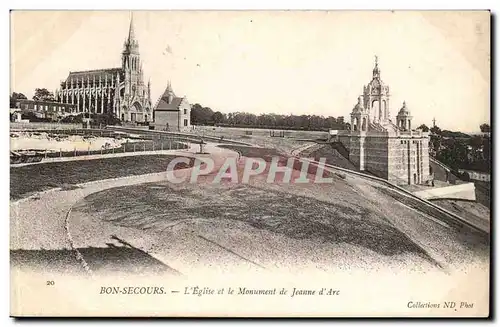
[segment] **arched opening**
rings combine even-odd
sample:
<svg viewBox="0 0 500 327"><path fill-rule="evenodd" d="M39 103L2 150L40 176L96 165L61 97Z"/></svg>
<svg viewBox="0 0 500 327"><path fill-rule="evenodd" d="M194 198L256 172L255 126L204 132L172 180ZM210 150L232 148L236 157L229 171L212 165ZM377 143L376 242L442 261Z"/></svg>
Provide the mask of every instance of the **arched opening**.
<svg viewBox="0 0 500 327"><path fill-rule="evenodd" d="M135 102L132 107L133 110L137 111L141 111L142 107L138 102Z"/></svg>
<svg viewBox="0 0 500 327"><path fill-rule="evenodd" d="M387 107L386 100L383 100L382 103L382 115L384 116L382 116L385 120L387 117Z"/></svg>
<svg viewBox="0 0 500 327"><path fill-rule="evenodd" d="M372 121L377 121L380 115L380 102L377 100L373 100L371 106L371 113L370 113L372 117Z"/></svg>
<svg viewBox="0 0 500 327"><path fill-rule="evenodd" d="M417 184L417 175L415 172L413 175L414 180L414 184Z"/></svg>
<svg viewBox="0 0 500 327"><path fill-rule="evenodd" d="M367 121L366 117L363 117L362 124L362 131L366 131L367 129Z"/></svg>

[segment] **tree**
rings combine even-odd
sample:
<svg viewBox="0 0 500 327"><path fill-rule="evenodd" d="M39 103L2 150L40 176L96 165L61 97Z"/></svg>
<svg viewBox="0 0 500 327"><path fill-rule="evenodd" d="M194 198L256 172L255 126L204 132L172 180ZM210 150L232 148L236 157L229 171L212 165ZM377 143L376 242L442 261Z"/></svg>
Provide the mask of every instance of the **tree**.
<svg viewBox="0 0 500 327"><path fill-rule="evenodd" d="M212 119L215 124L225 123L224 122L225 118L223 114L219 111L217 111L212 115Z"/></svg>
<svg viewBox="0 0 500 327"><path fill-rule="evenodd" d="M489 165L491 162L491 145L490 138L488 137L483 137L483 147L482 145L483 153L483 157Z"/></svg>
<svg viewBox="0 0 500 327"><path fill-rule="evenodd" d="M17 101L21 99L27 99L27 98L24 94L20 93L13 92L11 96L10 97L10 108L15 108L17 105Z"/></svg>
<svg viewBox="0 0 500 327"><path fill-rule="evenodd" d="M197 103L192 106L191 111L191 124L196 125L205 125L210 124L214 121L212 121L212 117L214 113L211 108L207 107L203 107L199 104Z"/></svg>
<svg viewBox="0 0 500 327"><path fill-rule="evenodd" d="M430 132L436 135L440 135L441 133L441 129L437 126L432 126L434 127L430 128Z"/></svg>
<svg viewBox="0 0 500 327"><path fill-rule="evenodd" d="M429 127L424 124L420 125L417 129L420 129L424 132L429 132L430 128L429 130Z"/></svg>
<svg viewBox="0 0 500 327"><path fill-rule="evenodd" d="M52 92L49 91L45 88L36 88L35 91L35 93L33 97L33 100L40 101L55 101L55 98Z"/></svg>
<svg viewBox="0 0 500 327"><path fill-rule="evenodd" d="M451 139L447 139L444 143L445 147L436 154L436 158L440 161L454 169L462 168L467 165L468 161L467 152L467 144L460 140Z"/></svg>
<svg viewBox="0 0 500 327"><path fill-rule="evenodd" d="M490 132L490 128L489 124L483 123L485 124L481 124L480 127L481 132L485 133L489 133Z"/></svg>
<svg viewBox="0 0 500 327"><path fill-rule="evenodd" d="M483 138L479 135L475 135L469 139L469 144L473 149L478 150L476 149L481 149L483 145Z"/></svg>

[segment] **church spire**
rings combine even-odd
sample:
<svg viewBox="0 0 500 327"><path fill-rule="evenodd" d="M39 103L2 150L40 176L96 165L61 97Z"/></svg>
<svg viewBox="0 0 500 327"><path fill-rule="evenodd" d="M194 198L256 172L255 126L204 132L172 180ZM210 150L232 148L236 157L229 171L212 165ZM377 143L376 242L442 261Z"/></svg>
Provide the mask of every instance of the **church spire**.
<svg viewBox="0 0 500 327"><path fill-rule="evenodd" d="M168 94L172 94L174 93L172 87L171 82L172 81L168 80L167 87L167 92Z"/></svg>
<svg viewBox="0 0 500 327"><path fill-rule="evenodd" d="M134 42L135 42L135 34L133 18L133 12L131 12L130 23L129 27L128 42L130 44Z"/></svg>
<svg viewBox="0 0 500 327"><path fill-rule="evenodd" d="M172 103L173 99L175 96L171 85L171 81L169 80L168 79L167 88L165 94L167 98L167 103Z"/></svg>
<svg viewBox="0 0 500 327"><path fill-rule="evenodd" d="M128 36L125 40L124 45L124 53L138 53L138 47L139 45L137 40L136 39L134 26L133 13L131 13L130 20Z"/></svg>

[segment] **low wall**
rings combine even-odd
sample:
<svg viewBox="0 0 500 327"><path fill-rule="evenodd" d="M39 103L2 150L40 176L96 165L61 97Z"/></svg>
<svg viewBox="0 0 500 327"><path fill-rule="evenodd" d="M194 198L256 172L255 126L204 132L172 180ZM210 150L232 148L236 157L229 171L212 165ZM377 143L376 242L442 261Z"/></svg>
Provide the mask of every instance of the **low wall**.
<svg viewBox="0 0 500 327"><path fill-rule="evenodd" d="M42 130L65 129L82 129L83 125L82 124L60 123L55 123L33 122L25 123L21 122L10 122L10 130L38 130L42 129Z"/></svg>
<svg viewBox="0 0 500 327"><path fill-rule="evenodd" d="M458 177L453 173L451 168L445 165L439 161L432 157L429 157L429 164L432 171L432 175L433 175L435 180L444 181L454 185L461 182L460 178Z"/></svg>
<svg viewBox="0 0 500 327"><path fill-rule="evenodd" d="M469 200L474 201L476 200L475 191L475 187L474 183L464 183L466 184L461 184L431 189L415 192L413 194L421 198L429 200L432 199L450 199Z"/></svg>
<svg viewBox="0 0 500 327"><path fill-rule="evenodd" d="M423 204L433 208L455 219L479 232L489 235L490 231L489 224L477 224L477 222L471 222L457 215L456 214L437 205L428 200L415 195L415 194L410 192L399 186L381 178L355 171L332 165L326 164L323 166L344 172L350 174L359 176L370 180L377 181L409 197L419 201ZM300 159L314 163L314 161L307 158L302 158Z"/></svg>
<svg viewBox="0 0 500 327"><path fill-rule="evenodd" d="M201 136L193 133L174 132L155 130L145 130L134 128L130 128L119 126L107 126L107 129L110 130L126 132L144 132L147 134L152 134L169 135L173 137L190 138L194 141L195 140L199 142L200 139L203 139L205 141L212 141L220 143L236 144L243 145L254 146L253 144L245 142L233 140L225 137L221 138L222 137L214 137L205 135Z"/></svg>

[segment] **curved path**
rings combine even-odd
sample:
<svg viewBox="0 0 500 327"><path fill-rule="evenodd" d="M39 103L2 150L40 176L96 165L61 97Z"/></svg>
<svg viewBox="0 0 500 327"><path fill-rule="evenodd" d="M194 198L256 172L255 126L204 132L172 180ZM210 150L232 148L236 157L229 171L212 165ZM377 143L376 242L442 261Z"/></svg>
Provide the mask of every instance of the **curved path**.
<svg viewBox="0 0 500 327"><path fill-rule="evenodd" d="M76 203L90 194L111 188L167 180L166 172L124 177L78 184L74 189L69 190L53 189L41 192L22 199L10 202L10 249L26 251L33 250L52 251L72 249L71 238L67 231L72 228L67 228L66 218L71 209ZM190 149L164 151L164 154L184 156L185 157L194 156L199 149L199 145L191 145ZM207 148L216 153L228 152L234 156L235 152L219 148L212 144L207 144ZM87 247L89 244L82 244L76 241L74 247ZM71 215L68 216L70 226L72 224ZM188 174L191 169L183 169Z"/></svg>

